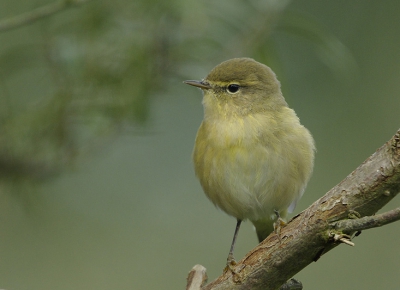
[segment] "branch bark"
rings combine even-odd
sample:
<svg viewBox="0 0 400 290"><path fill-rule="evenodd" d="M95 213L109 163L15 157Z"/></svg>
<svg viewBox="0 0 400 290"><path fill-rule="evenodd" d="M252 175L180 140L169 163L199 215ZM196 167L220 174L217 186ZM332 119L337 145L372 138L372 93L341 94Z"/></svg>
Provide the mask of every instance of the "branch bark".
<svg viewBox="0 0 400 290"><path fill-rule="evenodd" d="M280 240L276 234L272 234L237 263L234 269L235 273L227 271L215 280L202 288L203 290L240 289L277 289L290 278L311 263L317 260L324 254L342 243L354 245L351 239L354 234L362 230L383 225L400 219L400 209L396 209L383 214L372 216L400 192L400 128L395 135L341 182L313 204L307 209L296 216L281 230Z"/></svg>
<svg viewBox="0 0 400 290"><path fill-rule="evenodd" d="M6 31L26 25L34 22L42 18L50 16L66 9L72 7L86 3L91 0L61 0L35 9L31 11L0 21L0 32Z"/></svg>

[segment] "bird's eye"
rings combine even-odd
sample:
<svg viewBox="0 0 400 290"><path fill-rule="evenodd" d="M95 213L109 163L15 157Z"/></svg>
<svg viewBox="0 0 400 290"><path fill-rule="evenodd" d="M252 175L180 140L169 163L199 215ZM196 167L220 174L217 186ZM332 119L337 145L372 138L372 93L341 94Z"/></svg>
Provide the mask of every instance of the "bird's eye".
<svg viewBox="0 0 400 290"><path fill-rule="evenodd" d="M228 84L227 91L228 93L233 94L237 93L239 90L240 86L237 84L230 84L229 86Z"/></svg>

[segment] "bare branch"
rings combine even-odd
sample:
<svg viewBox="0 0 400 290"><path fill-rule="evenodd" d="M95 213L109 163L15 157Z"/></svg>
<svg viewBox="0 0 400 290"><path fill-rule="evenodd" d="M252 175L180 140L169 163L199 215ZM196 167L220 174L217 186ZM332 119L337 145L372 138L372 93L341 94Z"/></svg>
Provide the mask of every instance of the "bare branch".
<svg viewBox="0 0 400 290"><path fill-rule="evenodd" d="M17 28L27 24L29 24L41 19L42 18L50 16L68 8L83 4L91 0L63 0L61 1L55 2L35 9L25 13L0 21L0 32L1 32Z"/></svg>
<svg viewBox="0 0 400 290"><path fill-rule="evenodd" d="M334 223L333 227L337 230L344 232L354 232L368 229L378 227L400 220L400 208L397 208L388 212L373 216L369 216L358 219L354 219L344 220Z"/></svg>
<svg viewBox="0 0 400 290"><path fill-rule="evenodd" d="M304 211L292 219L281 231L280 238L274 233L269 236L235 265L234 271L227 271L211 283L202 288L203 290L230 289L277 289L290 278L311 263L318 260L322 255L342 243L354 245L351 239L352 234L360 229L364 229L389 223L399 219L399 213L398 209L373 217L372 216L400 192L400 129L395 136L380 148L340 183ZM362 223L358 227L357 219Z"/></svg>

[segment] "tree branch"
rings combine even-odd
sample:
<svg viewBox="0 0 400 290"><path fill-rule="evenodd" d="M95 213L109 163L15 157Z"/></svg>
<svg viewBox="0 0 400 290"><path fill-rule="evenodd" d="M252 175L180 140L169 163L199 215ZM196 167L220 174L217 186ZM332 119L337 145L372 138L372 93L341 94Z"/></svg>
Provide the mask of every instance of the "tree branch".
<svg viewBox="0 0 400 290"><path fill-rule="evenodd" d="M400 208L398 208L385 213L374 216L369 216L357 219L342 220L331 225L336 229L344 232L352 233L353 232L364 230L372 228L378 227L400 220Z"/></svg>
<svg viewBox="0 0 400 290"><path fill-rule="evenodd" d="M63 0L61 1L55 2L35 9L31 11L0 21L0 32L1 32L17 28L24 25L32 23L42 18L50 16L68 8L83 4L91 0Z"/></svg>
<svg viewBox="0 0 400 290"><path fill-rule="evenodd" d="M321 256L341 243L352 245L351 236L359 230L371 228L399 220L400 208L380 215L372 216L400 192L400 129L395 136L380 148L347 177L307 209L296 216L281 231L280 238L275 234L271 234L260 244L246 255L234 268L235 273L227 271L215 280L202 288L203 290L238 289L277 289L290 278L311 263L318 260Z"/></svg>

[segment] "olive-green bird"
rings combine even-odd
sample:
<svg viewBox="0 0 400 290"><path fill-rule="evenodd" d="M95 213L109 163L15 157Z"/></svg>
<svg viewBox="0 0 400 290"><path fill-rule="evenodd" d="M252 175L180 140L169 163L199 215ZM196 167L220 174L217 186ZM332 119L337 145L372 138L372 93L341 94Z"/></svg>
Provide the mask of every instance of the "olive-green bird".
<svg viewBox="0 0 400 290"><path fill-rule="evenodd" d="M217 65L202 81L185 81L185 83L199 88L203 91L204 118L197 133L193 155L195 172L207 197L219 208L238 220L228 259L228 265L234 262L233 253L235 241L241 222L247 219L254 224L260 243L274 230L274 225L279 218L284 219L288 212L292 212L304 191L313 169L315 145L310 132L301 124L295 112L287 104L281 92L280 84L272 70L267 66L249 58L234 58Z"/></svg>

